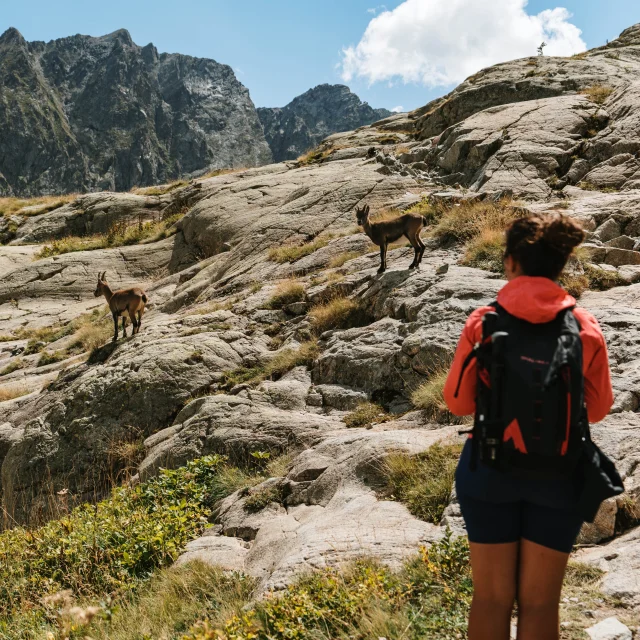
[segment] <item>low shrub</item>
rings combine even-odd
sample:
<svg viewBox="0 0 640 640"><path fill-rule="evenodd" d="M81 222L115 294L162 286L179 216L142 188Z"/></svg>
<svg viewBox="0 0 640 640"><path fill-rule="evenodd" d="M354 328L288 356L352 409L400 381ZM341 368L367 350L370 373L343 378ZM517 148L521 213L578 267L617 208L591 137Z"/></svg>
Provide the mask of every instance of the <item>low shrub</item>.
<svg viewBox="0 0 640 640"><path fill-rule="evenodd" d="M224 457L212 455L194 461L179 469L161 471L158 477L132 488L114 488L110 497L94 505L82 505L60 520L54 520L37 529L29 530L20 527L0 533L0 619L28 610L42 611L42 597L69 588L75 596L98 597L127 592L135 588L140 581L146 580L155 569L172 563L188 541L202 532L216 500L222 497L214 489L214 480L225 463Z"/></svg>
<svg viewBox="0 0 640 640"><path fill-rule="evenodd" d="M256 489L250 492L248 496L245 499L243 505L246 510L251 513L254 513L262 510L272 503L282 504L283 498L283 493L282 486L278 484L273 484L270 486Z"/></svg>
<svg viewBox="0 0 640 640"><path fill-rule="evenodd" d="M360 403L357 407L343 418L343 421L348 428L357 428L368 427L372 425L386 422L394 418L387 413L383 407L375 403L365 401Z"/></svg>
<svg viewBox="0 0 640 640"><path fill-rule="evenodd" d="M462 447L457 444L452 445L436 443L425 452L415 455L411 455L402 452L390 454L385 460L384 469L387 480L387 487L380 492L384 497L401 501L414 516L434 524L440 523L445 510L449 503L454 484L455 472Z"/></svg>

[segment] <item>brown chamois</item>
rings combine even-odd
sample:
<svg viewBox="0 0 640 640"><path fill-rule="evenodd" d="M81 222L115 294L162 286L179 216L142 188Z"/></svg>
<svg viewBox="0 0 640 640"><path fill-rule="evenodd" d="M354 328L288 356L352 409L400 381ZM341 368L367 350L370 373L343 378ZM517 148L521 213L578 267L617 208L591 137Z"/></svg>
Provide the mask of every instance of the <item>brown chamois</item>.
<svg viewBox="0 0 640 640"><path fill-rule="evenodd" d="M424 217L417 213L408 213L401 215L394 219L375 222L369 220L370 207L366 205L363 209L356 208L357 224L362 226L364 231L374 244L380 247L381 264L377 273L382 273L387 269L386 258L388 244L397 240L404 235L409 241L414 249L414 258L408 269L419 268L425 249L425 245L420 236L421 231L425 225Z"/></svg>
<svg viewBox="0 0 640 640"><path fill-rule="evenodd" d="M98 282L97 287L94 293L95 297L104 296L110 308L114 322L114 336L113 341L116 342L118 338L118 318L122 315L122 325L123 337L126 337L125 318L123 313L127 312L131 321L132 327L132 335L138 334L141 326L141 320L144 309L148 299L145 293L142 289L136 287L128 289L124 289L113 292L106 281L106 271L98 275Z"/></svg>

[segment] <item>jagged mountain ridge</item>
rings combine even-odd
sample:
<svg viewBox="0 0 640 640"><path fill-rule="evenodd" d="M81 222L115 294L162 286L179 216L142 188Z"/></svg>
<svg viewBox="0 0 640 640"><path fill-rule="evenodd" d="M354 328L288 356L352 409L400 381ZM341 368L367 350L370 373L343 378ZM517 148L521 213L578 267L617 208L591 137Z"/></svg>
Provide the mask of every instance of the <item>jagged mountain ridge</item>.
<svg viewBox="0 0 640 640"><path fill-rule="evenodd" d="M100 37L77 35L48 42L28 42L12 27L0 37L0 195L22 195L111 189L118 191L157 183L211 168L265 165L272 160L249 91L237 80L230 67L211 60L158 52L154 45L137 46L125 29Z"/></svg>
<svg viewBox="0 0 640 640"><path fill-rule="evenodd" d="M275 162L294 159L315 146L328 136L334 133L349 131L385 118L391 115L391 111L383 108L375 109L363 101L346 86L322 84L293 99L289 104L281 108L258 108L258 113Z"/></svg>

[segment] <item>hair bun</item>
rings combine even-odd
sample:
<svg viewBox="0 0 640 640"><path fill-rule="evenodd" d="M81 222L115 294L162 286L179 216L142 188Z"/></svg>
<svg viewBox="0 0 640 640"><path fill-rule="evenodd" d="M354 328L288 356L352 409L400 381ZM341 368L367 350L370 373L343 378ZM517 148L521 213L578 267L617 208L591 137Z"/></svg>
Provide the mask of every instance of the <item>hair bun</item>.
<svg viewBox="0 0 640 640"><path fill-rule="evenodd" d="M541 240L561 253L567 255L585 239L585 233L580 223L564 214L558 213L546 216L541 231Z"/></svg>

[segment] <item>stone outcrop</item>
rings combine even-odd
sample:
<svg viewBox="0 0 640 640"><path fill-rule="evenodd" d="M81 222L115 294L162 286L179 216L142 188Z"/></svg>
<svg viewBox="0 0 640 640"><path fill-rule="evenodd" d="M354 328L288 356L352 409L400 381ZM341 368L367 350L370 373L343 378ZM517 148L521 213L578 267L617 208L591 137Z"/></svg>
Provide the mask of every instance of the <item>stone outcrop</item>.
<svg viewBox="0 0 640 640"><path fill-rule="evenodd" d="M231 68L213 61L176 54L160 54L152 43L140 48L125 29L99 38L79 35L48 42L27 42L16 29L10 28L0 38L0 80L2 87L0 102L0 195L28 195L99 190L127 190L138 185L150 185L209 169L263 165L272 159L254 106L247 90L236 78Z"/></svg>
<svg viewBox="0 0 640 640"><path fill-rule="evenodd" d="M344 85L334 85L322 84L295 98L283 108L258 108L258 114L264 130L266 139L276 162L295 159L317 145L325 138L334 133L350 131L390 116L391 112L386 109L375 109L363 102Z"/></svg>

